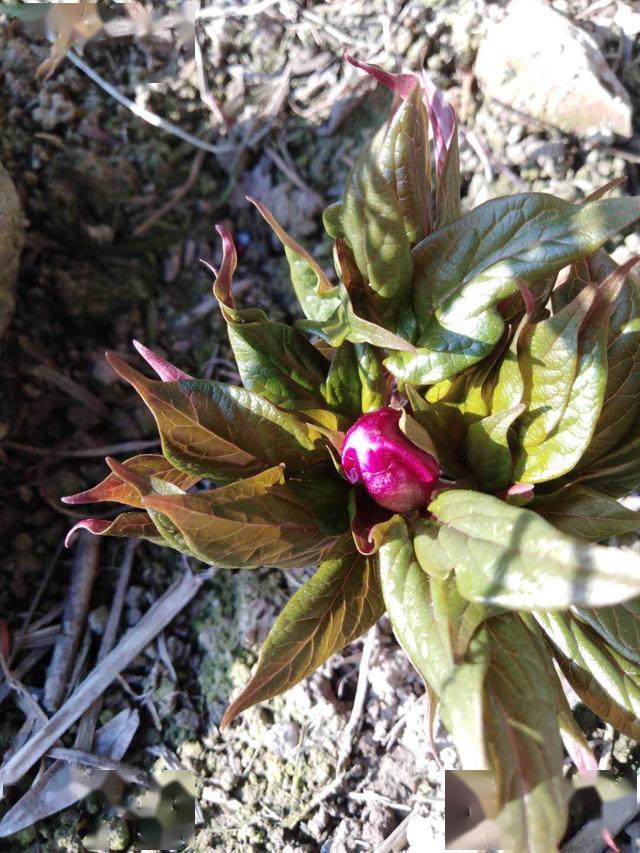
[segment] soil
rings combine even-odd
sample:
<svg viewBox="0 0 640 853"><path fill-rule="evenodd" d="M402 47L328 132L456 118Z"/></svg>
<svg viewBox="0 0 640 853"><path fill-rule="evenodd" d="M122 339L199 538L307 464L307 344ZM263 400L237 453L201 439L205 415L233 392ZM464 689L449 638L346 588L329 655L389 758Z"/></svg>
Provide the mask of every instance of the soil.
<svg viewBox="0 0 640 853"><path fill-rule="evenodd" d="M587 142L533 125L484 99L473 83L473 60L487 21L503 13L503 4L473 0L320 3L280 0L246 15L241 4L219 1L200 29L203 63L214 108L208 108L189 50L161 31L96 39L84 46L83 60L113 86L157 114L219 148L207 154L135 116L66 59L47 82L35 75L51 46L32 24L0 17L0 160L15 182L28 222L13 322L0 341L0 477L3 497L0 518L0 615L15 632L48 571L51 576L34 616L57 624L70 577L74 554L59 548L68 528L82 516L58 500L103 479L103 454L77 455L107 445L155 439L153 419L105 364L102 353L109 348L136 362L130 341L138 338L191 374L238 381L203 259L217 265L221 253L213 226L220 221L232 230L242 251L234 289L243 306L261 306L272 318L292 320L296 312L281 249L244 195L256 195L325 267L330 265L330 247L321 230L321 209L336 199L358 148L385 116L390 98L342 61L342 49L392 68L396 61L414 69L424 48L434 81L455 101L466 132L461 138L464 205L526 188L578 199L614 177L627 177L625 192L640 193L639 151L620 140ZM163 632L166 654L148 649L106 693L102 723L126 706L138 707L143 721L125 760L134 767L151 769L162 744L198 777L198 799L204 818L192 850L348 853L381 849L438 850L443 834L443 771L457 764L456 752L439 724L435 740L439 761L430 753L422 684L396 643L385 619L377 626L367 699L347 774L334 785L340 740L355 694L362 643L352 645L289 693L248 712L224 735L217 728L230 694L246 680L270 623L305 573L266 570L217 572L202 594ZM173 552L142 543L137 549L124 622L131 626L182 572L183 564ZM91 812L84 802L1 842L9 851L81 851ZM576 21L594 36L637 107L640 102L640 46L628 52L620 32L586 18ZM106 538L100 546L100 573L92 593L89 661L93 661L124 545ZM636 767L640 762L639 746L615 736L585 708L576 708L599 755L612 742L613 767ZM10 748L25 717L10 697L0 711L0 750ZM41 697L48 659L46 654L23 679L36 698ZM585 0L552 4L573 17L591 5ZM616 256L619 260L640 249L637 235L630 234ZM114 849L128 849L126 825L118 823ZM616 839L625 851L638 839L633 828ZM26 785L22 784L0 802L0 817ZM399 846L379 848L401 823Z"/></svg>

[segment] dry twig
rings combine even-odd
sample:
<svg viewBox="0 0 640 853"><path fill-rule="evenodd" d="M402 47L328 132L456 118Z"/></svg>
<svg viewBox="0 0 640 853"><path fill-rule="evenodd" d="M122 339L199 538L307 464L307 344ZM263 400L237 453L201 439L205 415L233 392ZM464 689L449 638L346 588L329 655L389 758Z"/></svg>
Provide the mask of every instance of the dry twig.
<svg viewBox="0 0 640 853"><path fill-rule="evenodd" d="M22 777L78 719L87 708L107 689L117 676L172 620L194 597L208 576L206 572L196 575L186 572L179 581L173 584L155 604L151 606L137 624L122 638L118 644L87 677L68 700L34 736L7 762L0 769L0 784L11 784Z"/></svg>
<svg viewBox="0 0 640 853"><path fill-rule="evenodd" d="M336 769L336 774L339 776L345 770L351 755L354 740L360 727L367 693L369 670L373 654L376 644L377 624L374 624L369 630L365 638L359 670L357 686L352 711L348 722L343 732Z"/></svg>
<svg viewBox="0 0 640 853"><path fill-rule="evenodd" d="M206 151L198 150L195 156L188 176L185 182L173 192L172 197L151 214L146 220L134 229L133 236L137 238L142 236L176 206L190 191L196 184Z"/></svg>
<svg viewBox="0 0 640 853"><path fill-rule="evenodd" d="M103 633L97 656L97 663L101 662L113 648L121 618L133 563L134 556L139 540L131 539L126 543L124 558L121 564L110 611ZM104 697L100 696L85 713L80 721L75 740L75 747L82 750L91 748L96 725L103 702Z"/></svg>
<svg viewBox="0 0 640 853"><path fill-rule="evenodd" d="M137 116L153 126L179 138L189 144L206 152L217 154L226 152L226 147L212 145L196 137L147 109L138 105L123 94L97 73L72 50L67 53L68 59L80 70L84 73L95 83L119 103Z"/></svg>
<svg viewBox="0 0 640 853"><path fill-rule="evenodd" d="M71 672L79 645L81 634L87 615L94 583L97 575L100 541L98 537L83 534L79 537L72 569L72 580L68 590L62 622L62 631L55 645L44 689L44 707L51 712L57 710L66 694L70 681Z"/></svg>

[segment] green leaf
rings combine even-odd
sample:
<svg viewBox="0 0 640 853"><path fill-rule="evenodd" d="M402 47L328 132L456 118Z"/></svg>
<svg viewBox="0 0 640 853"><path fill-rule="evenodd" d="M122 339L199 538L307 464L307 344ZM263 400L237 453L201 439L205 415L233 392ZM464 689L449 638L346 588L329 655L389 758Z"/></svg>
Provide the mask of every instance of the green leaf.
<svg viewBox="0 0 640 853"><path fill-rule="evenodd" d="M596 758L591 750L584 734L574 716L551 658L548 652L548 646L540 628L532 614L520 612L519 617L528 630L531 637L538 647L541 661L546 668L545 677L551 683L554 695L559 728L563 743L580 774L592 773L597 772L598 767Z"/></svg>
<svg viewBox="0 0 640 853"><path fill-rule="evenodd" d="M246 388L259 394L282 408L289 409L313 408L324 404L320 390L321 385L326 381L329 365L325 358L302 334L286 324L265 320L228 326L229 338L243 384Z"/></svg>
<svg viewBox="0 0 640 853"><path fill-rule="evenodd" d="M492 413L505 411L521 404L524 396L524 381L519 363L519 349L522 337L531 323L532 318L533 306L529 305L525 313L516 327L508 347L497 365L496 376L492 391L490 408Z"/></svg>
<svg viewBox="0 0 640 853"><path fill-rule="evenodd" d="M387 395L386 379L382 367L381 360L375 348L368 344L352 344L346 341L334 353L327 379L322 391L328 405L334 410L339 412L353 420L357 419L363 412L372 411L384 406Z"/></svg>
<svg viewBox="0 0 640 853"><path fill-rule="evenodd" d="M379 554L381 584L385 603L396 637L415 668L440 698L442 718L454 737L464 765L475 768L485 765L482 706L482 686L486 665L486 650L481 640L469 649L471 638L486 616L487 609L464 601L459 596L452 580L439 580L429 577L418 564L405 522L396 515L387 524Z"/></svg>
<svg viewBox="0 0 640 853"><path fill-rule="evenodd" d="M431 218L431 169L429 143L429 120L420 89L416 86L395 114L384 141L381 158L382 173L398 199L406 234L412 246L429 234Z"/></svg>
<svg viewBox="0 0 640 853"><path fill-rule="evenodd" d="M542 442L528 447L524 445L514 461L514 477L517 482L538 483L557 478L573 469L589 446L603 405L607 376L607 353L606 346L608 318L599 311L587 319L587 327L581 338L576 373L567 403L558 422ZM551 394L546 400L551 409L561 401Z"/></svg>
<svg viewBox="0 0 640 853"><path fill-rule="evenodd" d="M319 388L325 381L329 366L323 355L300 332L288 325L268 320L265 313L257 309L237 310L232 293L232 279L237 263L236 251L230 234L219 225L217 229L223 240L223 260L218 274L215 279L213 290L228 326L229 338L243 384L248 389L260 394L280 407L288 409L300 409L322 406L324 402Z"/></svg>
<svg viewBox="0 0 640 853"><path fill-rule="evenodd" d="M594 287L580 292L574 300L557 314L528 328L523 335L519 362L525 385L524 401L528 409L522 418L518 437L520 446L527 449L543 443L560 421L569 401L577 370L578 358L578 340L581 327L596 296Z"/></svg>
<svg viewBox="0 0 640 853"><path fill-rule="evenodd" d="M321 267L304 248L286 233L266 206L253 198L248 198L271 227L278 238L282 242L291 273L291 279L296 296L306 317L310 320L322 322L329 319L339 306L336 287L331 284Z"/></svg>
<svg viewBox="0 0 640 853"><path fill-rule="evenodd" d="M344 238L341 221L342 213L342 203L337 201L324 208L322 215L323 221L323 225L327 234L333 239Z"/></svg>
<svg viewBox="0 0 640 853"><path fill-rule="evenodd" d="M517 291L519 281L525 283L554 274L571 261L593 252L640 216L640 201L636 199L608 199L573 205L547 194L525 193L489 201L426 238L413 249L415 272L413 280L414 312L421 325L415 354L392 354L384 363L396 377L410 384L430 384L449 377L484 358L498 342L503 332L504 322L497 308L499 302Z"/></svg>
<svg viewBox="0 0 640 853"><path fill-rule="evenodd" d="M622 441L614 448L594 462L590 469L578 472L573 471L557 484L561 485L578 481L610 496L616 498L623 497L640 485L640 415Z"/></svg>
<svg viewBox="0 0 640 853"><path fill-rule="evenodd" d="M222 567L254 568L266 565L284 568L296 568L315 563L332 541L319 527L313 513L297 489L287 489L281 467L277 466L255 476L209 491L204 491L193 494L150 496L143 498L145 507L157 510L167 516L183 537L189 552L204 561Z"/></svg>
<svg viewBox="0 0 640 853"><path fill-rule="evenodd" d="M64 543L68 546L77 529L85 529L95 535L105 535L129 538L142 538L157 544L166 545L167 543L160 534L146 512L125 512L120 514L112 521L104 519L85 519L75 524L68 533Z"/></svg>
<svg viewBox="0 0 640 853"><path fill-rule="evenodd" d="M354 344L345 341L333 354L329 371L326 381L323 385L322 392L327 404L333 409L354 420L362 413L361 402L362 386Z"/></svg>
<svg viewBox="0 0 640 853"><path fill-rule="evenodd" d="M492 373L494 367L501 357L503 349L502 345L497 345L486 359L449 379L442 380L428 389L425 395L427 401L438 407L444 407L454 409L460 415L456 418L460 423L461 432L465 432L469 425L490 414L490 403L493 384Z"/></svg>
<svg viewBox="0 0 640 853"><path fill-rule="evenodd" d="M348 291L343 285L338 285L337 290L337 301L335 310L328 319L323 321L301 320L296 322L296 327L308 333L317 335L334 347L338 347L346 340L355 343L366 343L385 349L414 352L415 348L410 342L379 325L356 315L352 306Z"/></svg>
<svg viewBox="0 0 640 853"><path fill-rule="evenodd" d="M137 470L132 466L121 463L107 456L106 461L113 473L137 493L137 504L147 510L148 515L161 537L165 540L162 544L167 544L174 549L186 554L192 555L181 533L167 516L148 506L145 502L145 498L155 495L182 495L186 493L179 486L169 480L158 478L146 471Z"/></svg>
<svg viewBox="0 0 640 853"><path fill-rule="evenodd" d="M294 595L279 614L261 650L257 666L249 682L226 710L221 723L222 729L245 709L285 691L314 671L331 656L358 638L377 622L384 611L376 563L355 551L351 537L347 535L341 538L326 555L316 572Z"/></svg>
<svg viewBox="0 0 640 853"><path fill-rule="evenodd" d="M337 473L333 465L329 464L315 467L311 470L288 478L284 486L286 495L295 496L297 501L311 512L320 530L328 536L337 536L349 528L349 499L351 488L345 479ZM279 487L274 485L272 492L277 494Z"/></svg>
<svg viewBox="0 0 640 853"><path fill-rule="evenodd" d="M395 187L395 160L390 151L385 150L385 139L389 129L384 125L356 162L349 178L342 203L342 230L354 254L357 266L364 278L379 298L376 302L378 312L391 319L397 319L402 307L408 300L414 265L402 211ZM412 108L412 102L406 101L399 107L393 122L396 126L403 121L404 114Z"/></svg>
<svg viewBox="0 0 640 853"><path fill-rule="evenodd" d="M619 654L569 614L559 613L536 613L535 617L548 637L549 643L563 673L581 700L600 717L620 731L635 740L640 739L640 666Z"/></svg>
<svg viewBox="0 0 640 853"><path fill-rule="evenodd" d="M614 499L594 489L579 484L562 490L558 493L536 499L532 508L562 531L589 542L597 542L608 537L632 532L640 528L640 513L631 511Z"/></svg>
<svg viewBox="0 0 640 853"><path fill-rule="evenodd" d="M376 348L365 342L354 344L358 373L361 385L360 402L361 412L375 411L386 404L388 394L387 381L388 377L383 369L381 357Z"/></svg>
<svg viewBox="0 0 640 853"><path fill-rule="evenodd" d="M445 580L450 576L455 567L448 554L443 548L438 539L440 527L438 523L430 519L420 519L414 523L413 534L413 542L416 557L422 569L429 575L440 580Z"/></svg>
<svg viewBox="0 0 640 853"><path fill-rule="evenodd" d="M440 494L428 508L443 525L439 530L438 541L456 568L456 579L460 593L469 600L528 610L541 608L553 610L575 605L600 606L619 603L640 594L640 555L630 550L590 545L560 532L533 511L510 505L492 496L467 490L450 490Z"/></svg>
<svg viewBox="0 0 640 853"><path fill-rule="evenodd" d="M457 123L452 135L449 147L446 153L442 170L437 182L436 201L436 228L441 229L458 219L461 215L459 150Z"/></svg>
<svg viewBox="0 0 640 853"><path fill-rule="evenodd" d="M445 472L450 476L456 478L463 478L468 476L468 472L461 462L457 451L462 439L462 425L453 409L431 404L412 386L408 385L403 389L412 408L412 416L417 422L429 435L436 451L436 456Z"/></svg>
<svg viewBox="0 0 640 853"><path fill-rule="evenodd" d="M515 614L506 614L489 619L484 627L488 636L490 657L484 685L485 703L485 738L492 768L496 777L498 806L502 808L496 820L503 833L503 847L529 853L544 853L556 849L566 830L570 789L562 775L563 753L558 726L556 697L554 687L555 675L545 650Z"/></svg>
<svg viewBox="0 0 640 853"><path fill-rule="evenodd" d="M508 438L508 432L513 423L525 411L525 406L521 404L507 410L486 417L472 424L467 432L467 454L469 461L481 487L489 491L497 491L506 488L512 480L512 461Z"/></svg>
<svg viewBox="0 0 640 853"><path fill-rule="evenodd" d="M112 353L107 360L121 377L132 384L154 415L162 442L163 453L172 465L183 471L222 483L253 475L279 463L285 463L288 473L298 472L326 458L320 433L291 415L276 408L272 403L245 389L213 381L188 380L165 382L148 379Z"/></svg>
<svg viewBox="0 0 640 853"><path fill-rule="evenodd" d="M593 630L606 640L612 648L633 662L640 664L640 598L632 600L615 606L594 609L584 608L573 608L575 614L583 621L589 624Z"/></svg>
<svg viewBox="0 0 640 853"><path fill-rule="evenodd" d="M630 430L637 419L640 405L640 295L638 279L629 273L638 261L635 257L619 268L604 252L599 252L589 260L588 276L602 286L612 279L622 283L615 301L615 309L610 319L607 358L607 384L604 396L604 404L588 449L579 462L578 470L587 470L599 467L593 464L618 445Z"/></svg>

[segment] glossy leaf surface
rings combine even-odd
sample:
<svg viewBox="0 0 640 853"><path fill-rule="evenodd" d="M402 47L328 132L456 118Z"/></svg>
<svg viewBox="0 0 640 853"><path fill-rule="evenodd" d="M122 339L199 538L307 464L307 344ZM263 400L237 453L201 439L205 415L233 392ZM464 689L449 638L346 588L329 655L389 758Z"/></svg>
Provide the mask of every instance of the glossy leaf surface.
<svg viewBox="0 0 640 853"><path fill-rule="evenodd" d="M560 532L535 512L521 507L512 506L493 496L465 490L450 490L439 495L428 508L442 524L437 540L456 567L456 580L461 594L470 600L524 609L563 609L571 605L600 606L619 603L640 595L640 555L630 550L588 544Z"/></svg>
<svg viewBox="0 0 640 853"><path fill-rule="evenodd" d="M250 568L266 565L295 568L315 563L332 540L319 527L313 513L298 491L287 489L281 467L275 467L255 476L216 489L195 494L150 496L143 499L144 506L157 510L170 519L182 536L189 551L200 559L218 566L233 568L239 566Z"/></svg>

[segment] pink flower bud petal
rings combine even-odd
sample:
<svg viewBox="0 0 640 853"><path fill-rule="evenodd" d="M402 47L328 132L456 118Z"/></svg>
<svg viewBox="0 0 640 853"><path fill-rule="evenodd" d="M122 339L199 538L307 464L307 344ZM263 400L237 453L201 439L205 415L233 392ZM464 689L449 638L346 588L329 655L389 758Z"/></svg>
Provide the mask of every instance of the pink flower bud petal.
<svg viewBox="0 0 640 853"><path fill-rule="evenodd" d="M399 429L400 411L389 407L364 414L346 433L342 449L342 463L345 474L352 483L362 482L371 497L381 506L393 512L406 512L426 506L439 477L439 466L433 457L413 444Z"/></svg>

